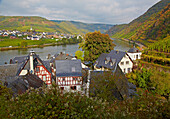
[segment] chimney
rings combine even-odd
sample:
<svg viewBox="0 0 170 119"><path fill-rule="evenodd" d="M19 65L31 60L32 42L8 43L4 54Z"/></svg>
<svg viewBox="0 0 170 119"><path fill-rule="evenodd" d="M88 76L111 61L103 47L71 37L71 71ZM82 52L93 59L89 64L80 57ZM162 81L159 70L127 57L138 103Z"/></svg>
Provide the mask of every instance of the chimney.
<svg viewBox="0 0 170 119"><path fill-rule="evenodd" d="M33 54L35 53L32 49L30 52L30 73L33 74L34 74L34 70L33 59Z"/></svg>

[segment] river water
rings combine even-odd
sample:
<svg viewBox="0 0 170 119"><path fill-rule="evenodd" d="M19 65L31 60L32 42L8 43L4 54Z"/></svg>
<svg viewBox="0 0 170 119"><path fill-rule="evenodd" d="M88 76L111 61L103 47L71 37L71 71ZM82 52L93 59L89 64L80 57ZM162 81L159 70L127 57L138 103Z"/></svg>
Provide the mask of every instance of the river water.
<svg viewBox="0 0 170 119"><path fill-rule="evenodd" d="M57 53L63 52L67 54L73 55L74 56L76 51L82 49L79 49L79 45L77 44L73 44L71 45L67 45L55 46L51 46L40 48L32 48L16 50L0 51L0 65L2 65L6 62L9 63L10 59L15 58L13 57L19 56L28 55L30 51L30 50L34 50L38 56L39 55L42 59L46 59L46 56L49 54L53 55ZM116 46L114 49L116 50L123 51L127 51L129 50L131 46L127 42L117 39L112 39L115 41L113 41Z"/></svg>

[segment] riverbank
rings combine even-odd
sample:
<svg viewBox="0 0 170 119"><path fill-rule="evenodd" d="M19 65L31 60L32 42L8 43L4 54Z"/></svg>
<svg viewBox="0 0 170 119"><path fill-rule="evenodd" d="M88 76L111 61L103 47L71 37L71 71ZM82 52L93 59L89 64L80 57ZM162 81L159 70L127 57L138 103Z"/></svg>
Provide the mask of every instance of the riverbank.
<svg viewBox="0 0 170 119"><path fill-rule="evenodd" d="M146 47L146 46L138 41L135 41L136 46L137 44L140 50L144 50ZM134 41L128 39L122 38L121 40L128 42L133 44L134 42Z"/></svg>
<svg viewBox="0 0 170 119"><path fill-rule="evenodd" d="M51 46L56 46L65 45L78 44L76 43L71 43L67 44L59 43L47 43L49 44L37 45L30 45L26 47L21 47L17 46L11 47L2 47L1 46L0 51L15 50L23 49L34 48L39 48Z"/></svg>

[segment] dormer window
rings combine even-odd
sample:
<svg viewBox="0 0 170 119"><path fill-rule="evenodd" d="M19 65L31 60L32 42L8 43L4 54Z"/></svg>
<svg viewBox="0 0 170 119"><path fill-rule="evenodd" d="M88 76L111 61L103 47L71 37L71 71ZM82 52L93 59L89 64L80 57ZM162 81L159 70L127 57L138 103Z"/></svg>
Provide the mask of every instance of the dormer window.
<svg viewBox="0 0 170 119"><path fill-rule="evenodd" d="M117 59L111 59L110 64L110 66L113 66L115 64L116 60Z"/></svg>
<svg viewBox="0 0 170 119"><path fill-rule="evenodd" d="M105 64L108 64L110 60L110 57L106 57L105 60Z"/></svg>
<svg viewBox="0 0 170 119"><path fill-rule="evenodd" d="M75 67L72 67L72 72L75 72Z"/></svg>

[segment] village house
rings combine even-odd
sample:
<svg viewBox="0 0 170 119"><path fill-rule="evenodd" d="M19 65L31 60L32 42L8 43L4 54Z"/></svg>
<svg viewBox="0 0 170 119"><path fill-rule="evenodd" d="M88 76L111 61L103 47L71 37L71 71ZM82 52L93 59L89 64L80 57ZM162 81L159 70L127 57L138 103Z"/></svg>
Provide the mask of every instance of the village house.
<svg viewBox="0 0 170 119"><path fill-rule="evenodd" d="M130 57L133 61L134 60L141 59L142 52L140 50L139 52L139 48L138 50L135 46L133 48L129 49L127 53Z"/></svg>
<svg viewBox="0 0 170 119"><path fill-rule="evenodd" d="M55 60L56 74L56 83L59 87L61 90L72 91L72 92L77 91L81 91L82 83L83 85L82 77L82 73L81 60L76 60L77 59L73 60Z"/></svg>
<svg viewBox="0 0 170 119"><path fill-rule="evenodd" d="M36 36L38 35L33 35L31 38L31 40L40 40L40 37Z"/></svg>
<svg viewBox="0 0 170 119"><path fill-rule="evenodd" d="M18 37L14 34L11 34L10 37L10 39L16 39Z"/></svg>
<svg viewBox="0 0 170 119"><path fill-rule="evenodd" d="M59 38L59 36L54 33L47 33L46 36L46 38Z"/></svg>
<svg viewBox="0 0 170 119"><path fill-rule="evenodd" d="M3 37L6 37L10 34L8 32L4 32L3 35Z"/></svg>
<svg viewBox="0 0 170 119"><path fill-rule="evenodd" d="M118 64L119 66L122 71L122 72L127 73L131 72L133 67L133 62L132 60L126 52L119 51L113 50L109 53L102 53L99 57L95 62L94 65L94 69L100 71L107 71L113 67L114 67L115 64Z"/></svg>
<svg viewBox="0 0 170 119"><path fill-rule="evenodd" d="M39 57L34 51L30 51L30 54L27 56L17 57L10 61L12 63L18 63L19 67L19 68L16 75L19 76L27 75L29 72L29 74L33 74L37 76L42 80L48 85L51 85L52 83L52 71L50 66L50 62L48 61L42 61Z"/></svg>

